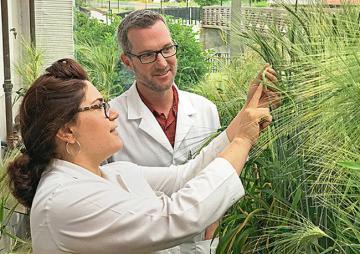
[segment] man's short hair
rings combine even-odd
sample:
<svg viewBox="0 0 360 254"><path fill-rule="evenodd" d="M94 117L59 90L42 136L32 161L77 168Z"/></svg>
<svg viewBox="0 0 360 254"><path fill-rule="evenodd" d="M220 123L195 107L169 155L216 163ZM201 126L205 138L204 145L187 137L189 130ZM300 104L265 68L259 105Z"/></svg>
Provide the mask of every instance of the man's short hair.
<svg viewBox="0 0 360 254"><path fill-rule="evenodd" d="M127 15L121 22L118 27L117 36L119 46L120 46L125 54L131 51L132 46L128 38L128 33L130 29L139 28L146 28L150 27L160 20L166 24L166 22L162 16L158 13L150 10L136 10Z"/></svg>

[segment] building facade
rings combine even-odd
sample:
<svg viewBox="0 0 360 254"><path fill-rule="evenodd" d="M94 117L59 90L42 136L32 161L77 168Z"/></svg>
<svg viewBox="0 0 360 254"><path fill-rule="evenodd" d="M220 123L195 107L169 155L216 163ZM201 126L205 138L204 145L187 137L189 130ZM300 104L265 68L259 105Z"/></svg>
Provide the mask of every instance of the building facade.
<svg viewBox="0 0 360 254"><path fill-rule="evenodd" d="M3 61L6 51L4 54L4 40L8 39L10 63L11 83L13 85L12 92L12 101L16 96L16 91L23 87L22 80L15 70L14 66L22 62L27 55L24 44L30 44L32 37L36 47L42 53L44 69L57 59L65 57L74 57L73 24L73 16L74 0L56 0L58 1L48 0L0 0L3 7L6 1L7 7L8 38L7 37L3 27L0 31L0 93L0 141L6 141L6 111L5 98L3 86L4 82L4 72L6 68ZM12 106L12 116L13 120L18 110L18 103ZM2 17L5 14L1 8L0 13ZM0 22L2 28L3 26L2 18Z"/></svg>

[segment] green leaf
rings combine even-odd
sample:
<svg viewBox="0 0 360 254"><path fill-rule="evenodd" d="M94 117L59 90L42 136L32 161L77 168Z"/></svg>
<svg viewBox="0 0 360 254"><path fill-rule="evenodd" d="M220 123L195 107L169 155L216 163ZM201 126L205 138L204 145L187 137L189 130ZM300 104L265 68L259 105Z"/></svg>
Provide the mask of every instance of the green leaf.
<svg viewBox="0 0 360 254"><path fill-rule="evenodd" d="M360 170L360 163L358 162L341 161L340 161L336 163L338 164L338 165L346 168L356 170Z"/></svg>

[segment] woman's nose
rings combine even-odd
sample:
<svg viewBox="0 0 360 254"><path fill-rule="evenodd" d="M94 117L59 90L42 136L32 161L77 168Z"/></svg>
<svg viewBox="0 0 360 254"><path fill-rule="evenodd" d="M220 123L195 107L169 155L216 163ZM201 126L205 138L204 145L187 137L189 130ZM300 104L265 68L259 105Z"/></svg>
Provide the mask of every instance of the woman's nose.
<svg viewBox="0 0 360 254"><path fill-rule="evenodd" d="M118 112L115 111L111 109L109 111L109 120L113 121L113 120L117 119L119 115Z"/></svg>

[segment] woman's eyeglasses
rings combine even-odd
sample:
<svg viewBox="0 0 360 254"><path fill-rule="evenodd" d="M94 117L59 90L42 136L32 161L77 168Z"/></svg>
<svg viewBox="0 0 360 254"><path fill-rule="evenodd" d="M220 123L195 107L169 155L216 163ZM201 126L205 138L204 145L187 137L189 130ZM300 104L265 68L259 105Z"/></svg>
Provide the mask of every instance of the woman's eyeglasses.
<svg viewBox="0 0 360 254"><path fill-rule="evenodd" d="M109 106L108 102L102 102L102 103L90 106L86 106L78 109L78 112L82 112L90 110L94 110L103 108L105 116L105 117L109 119L110 104Z"/></svg>

